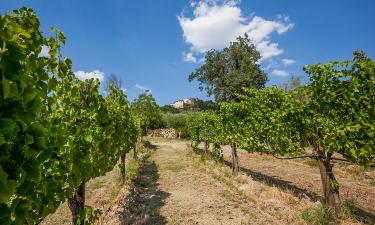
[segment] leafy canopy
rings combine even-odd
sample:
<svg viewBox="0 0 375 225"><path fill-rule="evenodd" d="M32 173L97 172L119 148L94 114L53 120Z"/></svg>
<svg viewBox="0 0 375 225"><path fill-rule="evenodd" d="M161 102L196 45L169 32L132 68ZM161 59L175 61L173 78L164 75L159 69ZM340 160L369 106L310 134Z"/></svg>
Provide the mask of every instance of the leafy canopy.
<svg viewBox="0 0 375 225"><path fill-rule="evenodd" d="M133 126L134 122L126 97L122 92L114 88L106 99L99 94L99 82L92 79L84 82L77 79L72 71L72 64L71 60L61 55L60 50L65 41L64 34L60 31L55 31L56 37L45 38L41 33L39 21L33 10L26 8L21 8L10 13L0 16L0 224L37 224L47 215L55 211L60 204L73 195L80 184L92 178L102 175L111 170L117 162L120 155L125 153L134 145L136 132ZM49 57L40 56L42 46L47 46L49 50ZM86 208L80 212L92 215L91 210Z"/></svg>
<svg viewBox="0 0 375 225"><path fill-rule="evenodd" d="M243 92L242 88L251 88L260 89L264 87L267 80L267 76L264 71L261 70L259 63L261 56L249 39L246 33L243 37L239 36L235 42L231 42L229 47L227 47L220 51L216 50L211 50L206 53L205 58L205 63L188 77L189 81L197 80L199 83L199 90L205 90L209 96L214 95L216 102L227 102L239 100L236 93L242 94Z"/></svg>
<svg viewBox="0 0 375 225"><path fill-rule="evenodd" d="M157 104L155 98L149 93L145 92L140 94L137 99L136 98L132 104L131 103L131 108L134 114L138 117L140 124L141 129L143 134L147 132L147 129L154 129L160 127L161 123L162 116L160 108Z"/></svg>
<svg viewBox="0 0 375 225"><path fill-rule="evenodd" d="M354 51L354 59L340 62L332 62L325 64L319 64L312 66L308 66L303 69L310 75L310 107L313 114L314 123L314 127L316 131L315 137L319 143L329 152L340 152L357 163L366 165L372 161L375 157L375 62L362 52Z"/></svg>

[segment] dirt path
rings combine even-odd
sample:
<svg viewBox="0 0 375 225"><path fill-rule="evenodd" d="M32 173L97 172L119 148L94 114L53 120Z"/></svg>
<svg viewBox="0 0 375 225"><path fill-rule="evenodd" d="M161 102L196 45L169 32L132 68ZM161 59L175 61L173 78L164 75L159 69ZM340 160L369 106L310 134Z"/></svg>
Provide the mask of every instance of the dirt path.
<svg viewBox="0 0 375 225"><path fill-rule="evenodd" d="M301 213L304 208L316 204L306 199L297 198L291 194L252 180L245 176L233 177L230 170L227 166L217 164L212 161L204 161L197 155L188 150L186 141L153 141L155 150L149 158L144 159L140 177L135 181L135 185L125 196L120 204L108 215L103 219L101 224L205 224L209 225L231 224L305 224L301 217Z"/></svg>

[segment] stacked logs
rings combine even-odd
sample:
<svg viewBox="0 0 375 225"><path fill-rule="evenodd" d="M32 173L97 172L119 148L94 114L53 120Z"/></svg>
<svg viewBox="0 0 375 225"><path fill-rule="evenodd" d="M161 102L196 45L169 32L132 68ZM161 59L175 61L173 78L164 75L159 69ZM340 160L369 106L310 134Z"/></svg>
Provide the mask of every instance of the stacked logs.
<svg viewBox="0 0 375 225"><path fill-rule="evenodd" d="M179 136L179 134L177 130L172 128L168 129L162 129L148 130L147 135L147 136L151 137L155 137L172 138L178 138Z"/></svg>

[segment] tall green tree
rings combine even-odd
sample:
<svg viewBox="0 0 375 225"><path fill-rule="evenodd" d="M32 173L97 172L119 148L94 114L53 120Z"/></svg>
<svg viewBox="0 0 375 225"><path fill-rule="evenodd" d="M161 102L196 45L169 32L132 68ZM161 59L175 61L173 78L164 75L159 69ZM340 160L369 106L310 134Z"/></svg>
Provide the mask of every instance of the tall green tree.
<svg viewBox="0 0 375 225"><path fill-rule="evenodd" d="M237 93L242 94L244 93L242 87L259 89L264 88L267 79L267 75L260 67L259 61L261 58L260 54L252 43L246 33L243 37L238 37L236 41L230 43L230 45L222 50L211 50L206 53L205 58L205 63L194 72L189 75L188 80L190 81L197 80L199 83L199 89L207 92L208 96L214 96L217 102L223 102L238 101Z"/></svg>
<svg viewBox="0 0 375 225"><path fill-rule="evenodd" d="M144 92L139 95L137 99L136 98L132 104L131 103L131 108L133 112L137 117L140 121L140 126L143 134L145 134L146 133L148 129L152 129L159 128L161 124L162 118L162 114L160 108L157 104L155 99L150 93L146 92Z"/></svg>

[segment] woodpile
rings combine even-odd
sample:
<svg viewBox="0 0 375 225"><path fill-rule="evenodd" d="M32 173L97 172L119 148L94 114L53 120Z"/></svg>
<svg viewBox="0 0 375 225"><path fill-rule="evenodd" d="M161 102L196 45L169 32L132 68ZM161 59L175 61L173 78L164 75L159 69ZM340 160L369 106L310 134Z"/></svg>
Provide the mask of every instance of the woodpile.
<svg viewBox="0 0 375 225"><path fill-rule="evenodd" d="M147 135L147 136L154 137L172 138L178 138L179 136L178 130L171 128L169 129L162 129L148 130Z"/></svg>

